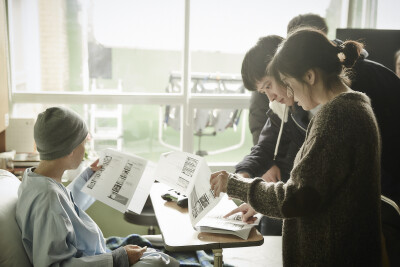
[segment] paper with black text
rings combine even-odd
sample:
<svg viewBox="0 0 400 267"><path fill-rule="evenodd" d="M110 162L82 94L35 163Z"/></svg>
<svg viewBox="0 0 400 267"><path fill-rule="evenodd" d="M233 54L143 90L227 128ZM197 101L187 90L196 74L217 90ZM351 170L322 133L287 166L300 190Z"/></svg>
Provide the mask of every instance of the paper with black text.
<svg viewBox="0 0 400 267"><path fill-rule="evenodd" d="M238 207L233 201L228 199L227 195L222 193L220 197L215 197L210 184L211 171L204 158L189 153L176 151L161 155L155 174L155 179L165 184L184 195L188 196L188 211L191 223L194 229L204 232L209 232L231 234L247 239L252 227L259 223L259 219L253 224L248 224L241 221L241 216L233 215L228 218L223 218L223 216ZM223 198L223 203L220 202Z"/></svg>
<svg viewBox="0 0 400 267"><path fill-rule="evenodd" d="M198 168L197 174L193 188L188 195L188 205L190 216L191 224L194 226L210 211L215 207L220 200L221 197L215 197L213 192L211 189L210 179L211 175L211 171L208 166L204 159L198 163Z"/></svg>
<svg viewBox="0 0 400 267"><path fill-rule="evenodd" d="M128 210L132 211L138 214L140 214L141 213L143 208L150 193L151 187L153 184L155 180L154 176L154 172L156 168L156 164L154 162L148 161L144 171L132 198L128 207Z"/></svg>
<svg viewBox="0 0 400 267"><path fill-rule="evenodd" d="M154 175L156 180L163 183L163 184L167 185L181 193L188 196L192 190L196 178L200 169L199 165L204 159L196 155L184 152L179 152L173 151L161 155Z"/></svg>
<svg viewBox="0 0 400 267"><path fill-rule="evenodd" d="M254 215L257 219L253 223L249 224L242 221L242 214L234 214L226 218L223 217L223 216L238 207L237 206L225 193L221 198L217 205L210 211L197 223L195 228L201 232L220 233L227 234L227 233L235 235L243 239L247 239L253 226L255 226L259 224L261 218L261 214Z"/></svg>
<svg viewBox="0 0 400 267"><path fill-rule="evenodd" d="M211 175L211 171L203 157L185 152L172 151L161 155L155 173L155 179L167 185L188 197L188 203L190 219L193 226L211 209L215 206L219 199L214 197L209 180Z"/></svg>
<svg viewBox="0 0 400 267"><path fill-rule="evenodd" d="M82 189L82 191L94 197L98 200L124 213L128 209L136 213L140 214L150 192L151 187L154 181L154 164L140 157L111 149L106 149L100 152L100 164L102 167L100 170L95 172Z"/></svg>

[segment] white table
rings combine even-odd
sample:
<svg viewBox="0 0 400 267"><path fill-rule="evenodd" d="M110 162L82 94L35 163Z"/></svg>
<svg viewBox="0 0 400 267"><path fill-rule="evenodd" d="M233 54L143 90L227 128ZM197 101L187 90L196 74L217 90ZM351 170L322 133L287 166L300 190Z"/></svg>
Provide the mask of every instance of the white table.
<svg viewBox="0 0 400 267"><path fill-rule="evenodd" d="M212 249L214 254L214 266L222 266L222 253L223 249L241 247L259 246L263 244L265 238L254 228L253 228L247 241L233 235L208 233L201 233L194 230L190 222L187 208L181 208L174 202L167 202L160 197L163 193L167 192L169 188L161 183L155 183L152 187L150 195L157 221L165 243L165 249L172 252L181 251L188 251Z"/></svg>

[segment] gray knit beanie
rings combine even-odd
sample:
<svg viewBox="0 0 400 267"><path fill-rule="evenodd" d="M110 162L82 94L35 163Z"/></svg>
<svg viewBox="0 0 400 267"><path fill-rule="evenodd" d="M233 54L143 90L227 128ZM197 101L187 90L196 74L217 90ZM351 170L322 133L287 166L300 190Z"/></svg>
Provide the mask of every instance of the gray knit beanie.
<svg viewBox="0 0 400 267"><path fill-rule="evenodd" d="M78 114L71 110L63 107L51 107L38 115L34 128L34 137L41 160L51 160L63 157L69 154L80 144L84 141L88 134L88 130L85 123Z"/></svg>

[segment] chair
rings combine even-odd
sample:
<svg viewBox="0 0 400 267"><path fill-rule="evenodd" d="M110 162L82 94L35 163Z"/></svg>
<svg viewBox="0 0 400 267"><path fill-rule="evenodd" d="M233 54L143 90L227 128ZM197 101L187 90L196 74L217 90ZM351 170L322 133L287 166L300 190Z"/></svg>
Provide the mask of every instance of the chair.
<svg viewBox="0 0 400 267"><path fill-rule="evenodd" d="M124 214L124 218L127 222L138 225L148 226L148 235L153 235L155 234L155 230L154 226L158 226L157 220L154 211L150 197L148 197L141 213L142 214L137 214L133 212L127 210Z"/></svg>
<svg viewBox="0 0 400 267"><path fill-rule="evenodd" d="M17 193L20 182L14 175L7 171L0 169L0 252L0 266L15 266L17 267L32 266L22 244L21 232L18 226L15 218L17 197Z"/></svg>
<svg viewBox="0 0 400 267"><path fill-rule="evenodd" d="M381 194L381 209L382 229L389 261L391 266L400 266L400 209L396 203L392 200Z"/></svg>

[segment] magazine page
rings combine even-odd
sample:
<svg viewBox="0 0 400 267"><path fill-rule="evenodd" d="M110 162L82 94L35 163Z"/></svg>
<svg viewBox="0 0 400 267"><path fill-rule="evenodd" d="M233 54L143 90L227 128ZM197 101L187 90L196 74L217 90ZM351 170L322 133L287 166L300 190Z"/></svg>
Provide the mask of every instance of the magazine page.
<svg viewBox="0 0 400 267"><path fill-rule="evenodd" d="M192 190L188 196L188 204L189 212L191 223L194 227L201 219L217 205L221 197L215 197L210 184L211 171L205 161L204 159L199 165L199 170L196 177L194 186Z"/></svg>
<svg viewBox="0 0 400 267"><path fill-rule="evenodd" d="M184 152L173 151L161 155L154 174L156 180L170 187L183 194L188 196L192 190L195 181L198 174L199 170L200 163L204 161L202 157L188 153Z"/></svg>
<svg viewBox="0 0 400 267"><path fill-rule="evenodd" d="M155 180L154 177L154 172L156 168L156 164L154 162L148 161L146 165L145 169L139 182L130 201L128 208L128 210L129 210L138 214L140 214L142 211L150 192L152 186Z"/></svg>
<svg viewBox="0 0 400 267"><path fill-rule="evenodd" d="M194 227L197 222L218 203L219 199L214 197L209 180L211 175L211 171L208 166L204 158L190 153L184 152L174 151L161 155L155 174L155 179L162 183L187 196L188 196L188 206L191 223Z"/></svg>
<svg viewBox="0 0 400 267"><path fill-rule="evenodd" d="M240 213L234 214L226 218L222 217L227 214L238 206L233 202L234 201L229 199L227 195L224 195L216 206L201 219L196 225L196 229L202 232L206 232L228 234L233 234L243 239L247 239L252 227L259 224L261 218L261 214L255 214L256 221L250 224L242 221L242 214Z"/></svg>
<svg viewBox="0 0 400 267"><path fill-rule="evenodd" d="M126 211L131 200L135 192L140 192L140 194L135 196L136 202L134 211L140 213L149 194L151 186L155 179L151 177L142 180L146 182L140 183L143 174L146 168L147 160L137 156L110 149L106 149L100 153L100 164L102 167L100 170L95 172L82 189L82 191L94 197L98 200L122 212Z"/></svg>

